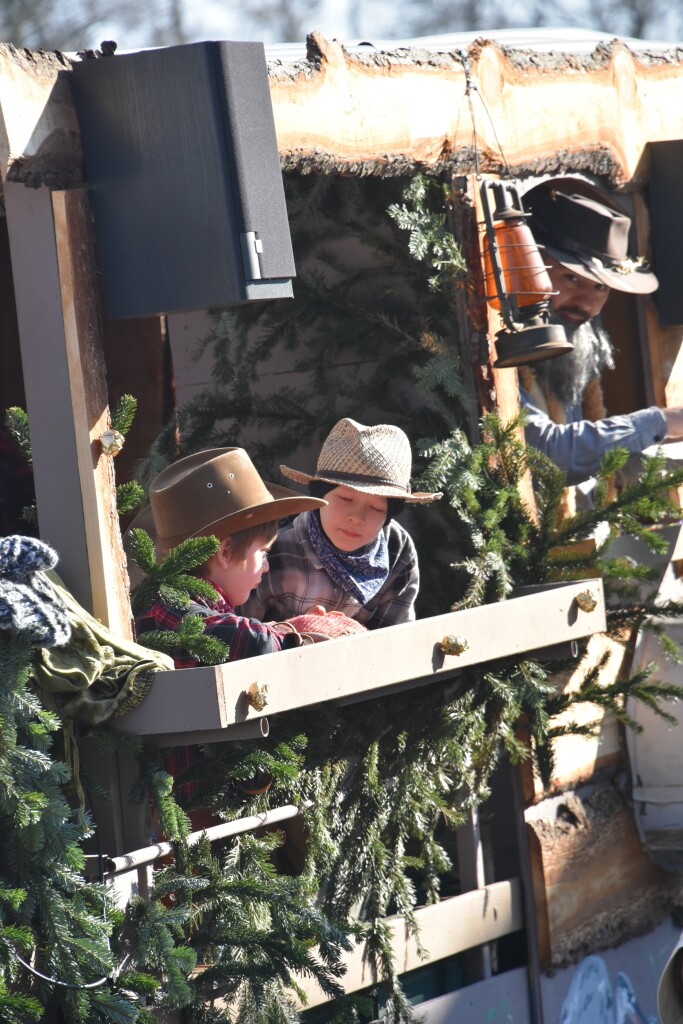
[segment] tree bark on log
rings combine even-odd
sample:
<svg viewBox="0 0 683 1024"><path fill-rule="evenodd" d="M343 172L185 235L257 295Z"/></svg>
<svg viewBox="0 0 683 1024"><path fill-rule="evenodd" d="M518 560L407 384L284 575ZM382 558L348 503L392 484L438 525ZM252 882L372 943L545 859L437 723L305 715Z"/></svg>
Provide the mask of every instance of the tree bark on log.
<svg viewBox="0 0 683 1024"><path fill-rule="evenodd" d="M683 900L683 880L658 868L645 852L639 839L631 808L623 795L611 786L601 786L585 798L569 793L558 801L548 802L555 817L535 818L527 823L532 865L532 878L537 911L541 961L543 969L558 969L577 962L594 951L614 947L652 929Z"/></svg>

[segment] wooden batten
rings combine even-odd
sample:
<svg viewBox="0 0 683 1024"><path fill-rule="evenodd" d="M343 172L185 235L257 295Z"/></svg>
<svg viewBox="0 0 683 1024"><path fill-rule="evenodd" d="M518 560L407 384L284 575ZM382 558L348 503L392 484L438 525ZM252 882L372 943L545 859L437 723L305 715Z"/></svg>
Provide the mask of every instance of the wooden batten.
<svg viewBox="0 0 683 1024"><path fill-rule="evenodd" d="M209 666L158 673L147 697L138 708L117 721L117 728L148 737L193 732L195 743L204 731L215 741L220 729L229 740L231 726L266 715L270 721L276 714L329 701L350 702L452 677L466 667L538 648L540 637L544 646L567 642L605 629L605 609L601 579L543 588L541 592L496 603L378 630L219 666ZM588 590L596 601L591 611L580 611L576 597ZM266 701L255 710L250 696L256 688ZM441 648L445 639L452 641L453 653L447 654Z"/></svg>
<svg viewBox="0 0 683 1024"><path fill-rule="evenodd" d="M524 926L520 880L516 878L495 883L415 910L415 918L419 931L419 938L407 930L405 919L401 917L388 918L386 922L397 969L401 974L422 967L521 930ZM373 985L379 981L365 954L365 943L357 943L351 952L344 956L345 974L343 980L345 991L351 993ZM297 982L306 998L305 1008L311 1008L330 1000L313 979L299 976Z"/></svg>

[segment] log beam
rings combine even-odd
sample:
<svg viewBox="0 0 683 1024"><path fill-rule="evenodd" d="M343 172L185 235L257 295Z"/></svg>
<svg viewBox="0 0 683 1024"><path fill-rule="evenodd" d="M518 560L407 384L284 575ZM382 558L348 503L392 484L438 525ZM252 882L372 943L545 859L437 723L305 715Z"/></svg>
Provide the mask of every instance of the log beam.
<svg viewBox="0 0 683 1024"><path fill-rule="evenodd" d="M513 173L525 175L584 171L610 179L615 186L633 182L646 142L683 136L683 111L679 102L683 65L676 53L637 55L620 42L598 47L592 55L505 50L494 42L480 39L465 54L476 89L468 98L464 62L455 55L405 51L348 55L341 45L314 33L310 38L307 64L271 66L271 94L282 164L286 169L386 175L405 174L417 168L466 174L474 171L472 113L476 123L480 169L494 174L505 170L502 153Z"/></svg>
<svg viewBox="0 0 683 1024"><path fill-rule="evenodd" d="M547 816L541 816L538 809L527 823L532 865L532 881L536 906L541 965L544 970L561 968L580 961L588 954L618 945L654 928L675 907L680 906L683 894L680 876L663 871L649 859L639 840L631 808L621 793L611 786L601 786L586 797L571 793L547 802Z"/></svg>
<svg viewBox="0 0 683 1024"><path fill-rule="evenodd" d="M84 176L79 127L69 81L71 63L62 53L36 53L0 43L0 180L22 182L32 187L44 185L54 188L67 188L83 182Z"/></svg>
<svg viewBox="0 0 683 1024"><path fill-rule="evenodd" d="M683 66L678 50L636 53L619 41L600 46L590 55L505 49L491 40L479 39L464 54L476 89L468 95L464 62L455 52L438 54L412 50L348 54L341 45L313 32L305 62L271 62L268 73L282 167L299 171L395 175L422 169L467 174L476 170L473 151L472 112L476 123L480 170L492 173L504 171L503 153L512 172L521 176L582 171L608 179L616 186L639 184L646 170L642 157L646 142L683 137L683 106L679 103ZM68 80L71 61L61 53L33 53L0 43L0 177L37 186L70 187L84 180L77 118Z"/></svg>

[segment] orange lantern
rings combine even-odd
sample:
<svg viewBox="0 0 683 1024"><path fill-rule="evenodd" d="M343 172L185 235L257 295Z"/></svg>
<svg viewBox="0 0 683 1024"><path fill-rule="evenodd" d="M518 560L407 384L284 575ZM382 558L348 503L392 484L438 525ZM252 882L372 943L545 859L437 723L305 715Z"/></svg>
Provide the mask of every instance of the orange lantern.
<svg viewBox="0 0 683 1024"><path fill-rule="evenodd" d="M497 367L508 367L531 363L567 353L572 349L563 327L549 322L552 285L542 256L526 221L527 217L515 186L509 182L485 180L480 189L485 222L484 259L484 272L487 302L500 314L505 326L496 336Z"/></svg>

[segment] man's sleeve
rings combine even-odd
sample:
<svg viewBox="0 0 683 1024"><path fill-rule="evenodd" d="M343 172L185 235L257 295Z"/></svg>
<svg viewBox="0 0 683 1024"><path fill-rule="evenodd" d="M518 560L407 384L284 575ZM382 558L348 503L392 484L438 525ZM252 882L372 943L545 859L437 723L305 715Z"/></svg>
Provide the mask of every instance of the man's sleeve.
<svg viewBox="0 0 683 1024"><path fill-rule="evenodd" d="M660 443L666 436L666 421L661 410L655 407L596 421L579 420L565 424L554 424L546 414L531 403L525 393L521 391L522 405L526 412L525 437L528 444L541 451L567 474L567 484L576 484L588 479L598 471L602 457L608 452L616 448L624 448L633 453L639 453L652 445Z"/></svg>

